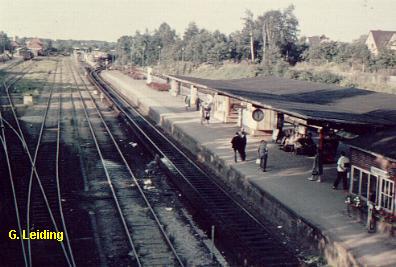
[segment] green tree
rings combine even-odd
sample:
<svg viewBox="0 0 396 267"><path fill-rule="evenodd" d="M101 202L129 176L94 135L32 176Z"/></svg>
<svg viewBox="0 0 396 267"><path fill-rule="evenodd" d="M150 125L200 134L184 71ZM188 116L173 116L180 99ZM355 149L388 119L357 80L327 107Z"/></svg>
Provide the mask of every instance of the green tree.
<svg viewBox="0 0 396 267"><path fill-rule="evenodd" d="M395 68L396 66L396 51L388 49L383 49L374 60L374 64L373 69L375 70L384 69L388 69Z"/></svg>
<svg viewBox="0 0 396 267"><path fill-rule="evenodd" d="M260 34L263 61L271 62L276 61L280 58L282 58L289 62L289 55L293 55L292 59L299 58L295 55L299 50L297 46L296 46L298 30L298 21L293 12L295 7L292 4L283 11L277 10L273 10L266 12L261 16L258 17L256 25L261 31L261 36Z"/></svg>
<svg viewBox="0 0 396 267"><path fill-rule="evenodd" d="M5 50L10 50L11 48L11 42L6 33L2 31L0 31L0 49L1 53L4 53Z"/></svg>
<svg viewBox="0 0 396 267"><path fill-rule="evenodd" d="M332 41L330 42L324 42L316 46L311 46L304 54L304 59L309 61L315 64L321 64L325 62L329 62L334 61L339 52L339 43Z"/></svg>

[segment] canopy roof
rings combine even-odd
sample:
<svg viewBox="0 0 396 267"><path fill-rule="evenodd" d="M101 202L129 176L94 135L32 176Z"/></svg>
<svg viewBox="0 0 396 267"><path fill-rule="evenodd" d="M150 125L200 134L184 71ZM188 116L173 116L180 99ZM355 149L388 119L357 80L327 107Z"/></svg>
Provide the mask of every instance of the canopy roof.
<svg viewBox="0 0 396 267"><path fill-rule="evenodd" d="M396 125L396 95L376 92L355 88L346 88L320 83L296 80L274 77L261 77L227 80L214 80L182 76L169 76L170 78L199 87L213 90L218 93L241 99L262 107L271 109L304 119L308 119L325 122L332 122L348 124L363 124L383 126L388 125Z"/></svg>

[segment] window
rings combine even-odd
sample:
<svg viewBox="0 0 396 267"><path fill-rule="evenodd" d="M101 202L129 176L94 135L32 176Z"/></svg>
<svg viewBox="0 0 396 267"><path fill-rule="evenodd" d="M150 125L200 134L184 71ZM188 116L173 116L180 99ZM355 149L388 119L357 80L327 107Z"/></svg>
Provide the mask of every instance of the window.
<svg viewBox="0 0 396 267"><path fill-rule="evenodd" d="M361 171L358 168L354 167L352 169L352 173L351 178L352 176L351 185L351 192L355 194L359 194L359 190L360 180Z"/></svg>
<svg viewBox="0 0 396 267"><path fill-rule="evenodd" d="M360 196L368 201L374 202L376 205L378 202L378 198L377 194L378 188L378 177L365 170L359 168L355 166L352 166L352 174L351 176L352 178L350 182L351 183L351 187L350 192L352 193Z"/></svg>
<svg viewBox="0 0 396 267"><path fill-rule="evenodd" d="M386 178L381 178L380 184L381 183L379 198L379 203L381 207L391 212L393 212L394 192L394 182Z"/></svg>
<svg viewBox="0 0 396 267"><path fill-rule="evenodd" d="M361 184L360 195L363 197L367 199L368 193L369 178L369 174L365 172L362 172L361 177Z"/></svg>
<svg viewBox="0 0 396 267"><path fill-rule="evenodd" d="M378 177L374 175L370 175L369 188L369 200L372 202L377 204L378 202L378 195L377 191L378 187Z"/></svg>

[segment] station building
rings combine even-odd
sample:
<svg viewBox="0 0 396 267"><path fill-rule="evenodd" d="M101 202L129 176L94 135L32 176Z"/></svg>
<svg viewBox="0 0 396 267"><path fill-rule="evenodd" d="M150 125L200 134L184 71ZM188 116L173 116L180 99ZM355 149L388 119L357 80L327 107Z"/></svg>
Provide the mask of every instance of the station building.
<svg viewBox="0 0 396 267"><path fill-rule="evenodd" d="M171 84L170 93L175 96L180 94L189 95L192 101L211 99L212 103L212 113L215 118L225 123L233 123L243 128L252 135L260 135L271 134L277 129L288 126L302 134L309 132L317 132L319 148L326 150L326 140L329 132L335 133L340 136L350 147L351 166L350 193L359 197L365 205L371 201L381 212L382 216L387 218L395 216L396 149L396 95L381 93L355 88L345 88L332 85L273 77L262 77L228 80L213 80L190 77L169 75L165 76ZM367 216L367 209L363 211ZM335 160L335 154L331 160Z"/></svg>
<svg viewBox="0 0 396 267"><path fill-rule="evenodd" d="M396 126L388 129L375 131L365 134L349 141L351 156L351 166L350 193L357 196L363 200L364 204L371 203L379 210L381 219L384 227L388 227L394 228L396 223L395 212L395 193L396 171Z"/></svg>

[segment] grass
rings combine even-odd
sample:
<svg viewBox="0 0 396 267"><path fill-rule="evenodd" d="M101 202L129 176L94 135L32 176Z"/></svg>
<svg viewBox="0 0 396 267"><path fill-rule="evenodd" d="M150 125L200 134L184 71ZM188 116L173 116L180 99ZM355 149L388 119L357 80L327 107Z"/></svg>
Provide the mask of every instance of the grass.
<svg viewBox="0 0 396 267"><path fill-rule="evenodd" d="M363 89L374 91L387 93L396 94L396 84L392 84L389 82L387 82L388 76L383 74L370 73L366 72L362 72L361 67L357 67L353 68L341 64L331 63L324 64L317 66L304 62L298 64L294 67L290 68L291 70L300 71L308 71L317 74L321 73L326 72L341 76L343 78L339 83L340 86L351 87L351 86Z"/></svg>
<svg viewBox="0 0 396 267"><path fill-rule="evenodd" d="M218 79L224 79L226 80L231 79L248 78L257 76L257 68L254 64L241 63L237 64L233 63L226 63L222 65L217 67L212 65L202 65L195 69L191 71L190 76L199 78Z"/></svg>
<svg viewBox="0 0 396 267"><path fill-rule="evenodd" d="M233 79L255 77L258 73L257 69L257 65L249 64L245 62L239 63L225 62L221 65L205 64L196 65L186 62L183 64L180 62L172 63L167 63L169 64L154 67L155 71L163 73L172 74L182 75L200 78L215 79L226 79L224 80Z"/></svg>
<svg viewBox="0 0 396 267"><path fill-rule="evenodd" d="M29 73L28 73L21 79L16 83L12 89L12 93L23 94L30 94L37 95L43 88L47 83L53 81L47 81L49 73L49 71L53 71L56 67L56 63L55 59L50 58L46 58L35 62L31 69ZM24 66L19 66L13 69L9 72L4 71L4 76L9 75L16 75L20 74Z"/></svg>
<svg viewBox="0 0 396 267"><path fill-rule="evenodd" d="M389 76L385 75L380 72L376 73L362 72L362 66L355 66L352 68L345 64L330 63L319 65L315 65L305 62L299 63L295 66L291 67L286 63L273 65L271 66L272 70L268 71L265 67L259 64L250 64L246 62L236 63L227 61L217 66L212 64L205 64L195 65L189 62L166 62L159 66L154 66L154 71L161 73L181 75L209 79L224 79L224 80L254 77L265 75L269 72L277 76L288 78L334 84L345 87L354 87L373 91L396 94L396 81L389 82Z"/></svg>

